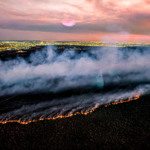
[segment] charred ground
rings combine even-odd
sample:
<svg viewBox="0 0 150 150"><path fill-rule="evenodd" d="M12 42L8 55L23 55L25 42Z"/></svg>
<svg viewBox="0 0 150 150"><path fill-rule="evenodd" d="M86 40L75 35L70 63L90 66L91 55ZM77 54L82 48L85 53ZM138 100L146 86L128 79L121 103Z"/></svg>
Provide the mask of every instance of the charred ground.
<svg viewBox="0 0 150 150"><path fill-rule="evenodd" d="M146 149L148 150L150 147L149 141L150 135L150 121L149 117L150 111L149 109L150 105L150 96L147 95L142 97L137 101L115 105L107 107L102 107L97 110L91 114L85 115L80 115L69 118L52 120L48 121L41 121L33 123L26 125L21 125L17 123L11 123L0 125L0 142L1 140L0 148L3 149L57 149L138 149L136 150Z"/></svg>

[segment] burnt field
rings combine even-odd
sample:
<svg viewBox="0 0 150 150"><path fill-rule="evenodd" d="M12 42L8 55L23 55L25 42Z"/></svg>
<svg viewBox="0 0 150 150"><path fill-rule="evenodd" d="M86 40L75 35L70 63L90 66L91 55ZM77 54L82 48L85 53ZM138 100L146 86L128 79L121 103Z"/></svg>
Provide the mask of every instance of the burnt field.
<svg viewBox="0 0 150 150"><path fill-rule="evenodd" d="M150 96L142 96L138 101L133 101L126 103L116 105L112 105L108 107L101 107L92 113L85 116L84 115L80 115L68 118L41 121L34 123L23 125L15 123L0 124L0 149L38 149L36 148L44 149L104 149L148 149L150 148L149 140L150 136L150 121L149 117L150 111L149 109L150 105Z"/></svg>
<svg viewBox="0 0 150 150"><path fill-rule="evenodd" d="M148 139L150 134L149 117L150 79L150 56L149 47L97 47L75 46L55 46L41 47L37 46L28 50L0 52L0 139L1 143L0 147L5 148L23 149L36 148L46 149L48 147L51 149L70 149L70 147L92 149L106 149L119 148L134 149L149 148ZM128 101L130 103L117 104L124 101Z"/></svg>

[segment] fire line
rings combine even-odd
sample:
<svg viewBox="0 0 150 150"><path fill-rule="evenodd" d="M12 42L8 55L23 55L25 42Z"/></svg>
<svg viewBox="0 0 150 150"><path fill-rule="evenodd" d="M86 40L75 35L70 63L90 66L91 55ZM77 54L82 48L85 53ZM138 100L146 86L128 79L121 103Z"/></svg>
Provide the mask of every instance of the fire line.
<svg viewBox="0 0 150 150"><path fill-rule="evenodd" d="M85 115L89 114L93 112L100 107L97 105L95 105L95 106L92 110L84 112L80 111L82 112L78 112L66 115L59 115L55 117L47 118L40 118L36 120L22 121L18 120L14 120L0 121L1 124L12 123L14 122L17 123L24 125L26 125L30 123L44 120L53 120L62 118L66 118L78 115ZM106 104L105 107L107 107L111 105L116 105L122 103L129 102L134 100L138 100L140 97L141 96L137 95L132 98L130 98L126 100L121 100L117 102L109 103L111 104Z"/></svg>

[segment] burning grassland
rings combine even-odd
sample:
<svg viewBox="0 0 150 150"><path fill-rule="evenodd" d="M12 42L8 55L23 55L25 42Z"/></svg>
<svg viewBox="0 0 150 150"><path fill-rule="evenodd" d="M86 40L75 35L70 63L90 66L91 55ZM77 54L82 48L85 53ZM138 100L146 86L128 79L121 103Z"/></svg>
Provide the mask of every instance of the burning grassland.
<svg viewBox="0 0 150 150"><path fill-rule="evenodd" d="M124 48L120 49L115 47L111 48L103 47L95 49L91 49L86 51L77 51L73 49L58 50L53 47L47 47L42 50L32 53L27 57L18 57L0 62L0 97L1 95L0 119L1 123L14 122L25 124L38 121L37 120L64 118L81 114L85 115L92 112L97 108L103 105L107 106L138 99L138 97L149 93L150 87L150 63L149 59L150 57L149 48L144 49L140 48L133 49L129 48ZM39 93L42 95L38 97Z"/></svg>

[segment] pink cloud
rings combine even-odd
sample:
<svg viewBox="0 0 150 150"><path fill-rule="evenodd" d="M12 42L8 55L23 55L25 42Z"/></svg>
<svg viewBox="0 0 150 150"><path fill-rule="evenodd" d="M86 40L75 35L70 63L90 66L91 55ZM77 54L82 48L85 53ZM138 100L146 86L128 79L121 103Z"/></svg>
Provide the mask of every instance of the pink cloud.
<svg viewBox="0 0 150 150"><path fill-rule="evenodd" d="M7 31L7 33L14 30L23 30L19 32L29 31L29 33L34 32L35 36L35 32L49 34L48 32L55 33L56 35L61 34L66 34L71 37L74 36L74 39L79 38L77 34L84 38L85 37L91 39L90 36L85 36L92 33L91 37L95 38L99 36L99 34L103 33L110 34L110 35L115 33L118 36L120 32L127 32L132 35L140 35L143 40L142 35L146 40L150 33L150 0L121 0L123 1L117 0L114 1L110 0L84 0L76 1L72 0L68 1L64 0L59 1L59 0L54 1L48 0L0 0L0 19L1 17L0 25L1 31L6 32L6 29L12 29ZM70 30L65 29L61 27L61 23L65 20L65 16L67 16L76 23L77 27ZM3 38L0 34L1 40ZM135 36L139 38L140 36ZM43 36L40 37L43 39ZM17 36L21 36L20 34ZM51 37L48 38L52 39ZM10 26L13 25L13 27ZM56 28L53 27L56 26Z"/></svg>

